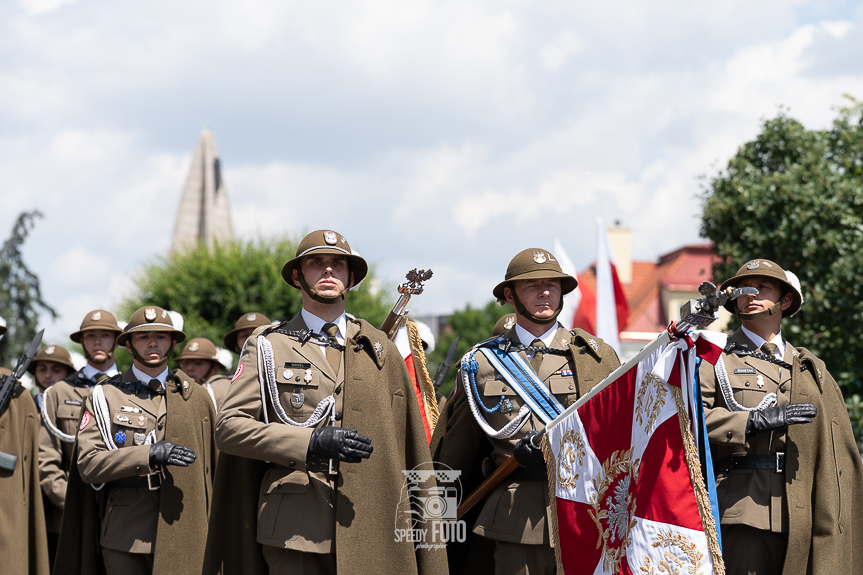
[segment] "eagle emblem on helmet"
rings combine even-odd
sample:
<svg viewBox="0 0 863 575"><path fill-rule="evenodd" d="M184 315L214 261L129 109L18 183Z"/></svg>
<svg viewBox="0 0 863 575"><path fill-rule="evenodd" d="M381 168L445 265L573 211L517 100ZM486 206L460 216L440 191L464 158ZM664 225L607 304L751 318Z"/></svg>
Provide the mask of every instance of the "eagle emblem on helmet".
<svg viewBox="0 0 863 575"><path fill-rule="evenodd" d="M45 348L45 354L51 355L55 353L55 346L49 346Z"/></svg>
<svg viewBox="0 0 863 575"><path fill-rule="evenodd" d="M246 316L246 320L249 322L252 322L256 320L256 315L255 313L251 313Z"/></svg>
<svg viewBox="0 0 863 575"><path fill-rule="evenodd" d="M92 313L90 317L91 322L92 321L99 321L101 318L101 312L97 311L93 313Z"/></svg>
<svg viewBox="0 0 863 575"><path fill-rule="evenodd" d="M329 245L335 245L337 242L337 237L335 233L331 231L326 231L325 233L324 231L324 236L325 242Z"/></svg>
<svg viewBox="0 0 863 575"><path fill-rule="evenodd" d="M198 351L199 347L199 342L195 341L196 342L192 342L189 346L189 351L193 352Z"/></svg>
<svg viewBox="0 0 863 575"><path fill-rule="evenodd" d="M155 320L156 318L156 313L154 308L147 308L145 311L145 316L146 320L151 321Z"/></svg>
<svg viewBox="0 0 863 575"><path fill-rule="evenodd" d="M536 251L533 255L533 259L536 263L541 264L546 262L547 258L545 253L541 251Z"/></svg>
<svg viewBox="0 0 863 575"><path fill-rule="evenodd" d="M747 266L746 266L748 270L753 270L758 268L760 264L759 260L753 260L749 262L748 262Z"/></svg>

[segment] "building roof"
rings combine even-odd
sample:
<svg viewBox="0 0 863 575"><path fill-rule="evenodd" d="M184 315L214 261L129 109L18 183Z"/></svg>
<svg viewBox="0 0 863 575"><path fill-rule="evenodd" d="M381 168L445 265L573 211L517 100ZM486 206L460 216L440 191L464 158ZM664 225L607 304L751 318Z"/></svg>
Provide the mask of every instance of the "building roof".
<svg viewBox="0 0 863 575"><path fill-rule="evenodd" d="M672 252L660 256L656 262L633 261L632 283L622 285L630 311L626 326L622 331L621 340L627 339L626 334L644 333L655 334L663 330L669 321L661 300L661 288L674 292L695 292L703 281L712 281L712 266L718 258L713 252L711 242L684 246ZM595 263L583 271L579 272L579 282L595 292Z"/></svg>

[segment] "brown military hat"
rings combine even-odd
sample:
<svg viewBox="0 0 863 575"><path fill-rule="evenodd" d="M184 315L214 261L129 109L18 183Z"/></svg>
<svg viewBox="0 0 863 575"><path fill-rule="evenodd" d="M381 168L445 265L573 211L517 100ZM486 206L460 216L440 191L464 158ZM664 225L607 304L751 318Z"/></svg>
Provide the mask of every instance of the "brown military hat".
<svg viewBox="0 0 863 575"><path fill-rule="evenodd" d="M734 276L726 280L721 285L719 289L723 290L729 287L738 287L742 280L753 277L765 277L775 279L785 286L792 295L792 304L782 313L782 317L790 317L798 312L804 301L799 280L793 272L783 270L781 266L773 261L762 259L753 259L742 266ZM726 303L724 307L733 314L738 314L737 305L735 299Z"/></svg>
<svg viewBox="0 0 863 575"><path fill-rule="evenodd" d="M360 256L353 253L346 239L342 235L330 230L320 230L309 233L300 243L294 258L288 261L282 268L282 278L291 286L300 289L292 281L292 271L299 268L302 257L313 253L342 255L346 256L349 262L350 269L353 273L354 279L353 285L357 285L366 277L368 270L367 262Z"/></svg>
<svg viewBox="0 0 863 575"><path fill-rule="evenodd" d="M494 336L503 335L513 328L516 322L516 313L508 313L501 317L494 326L492 334Z"/></svg>
<svg viewBox="0 0 863 575"><path fill-rule="evenodd" d="M188 359L201 359L213 361L218 361L216 346L212 341L206 338L193 338L187 343L182 352L175 360L178 361Z"/></svg>
<svg viewBox="0 0 863 575"><path fill-rule="evenodd" d="M36 364L40 361L51 361L68 367L71 371L75 370L69 351L60 346L50 345L41 349L35 356L28 367L28 372L35 375Z"/></svg>
<svg viewBox="0 0 863 575"><path fill-rule="evenodd" d="M115 332L115 335L119 335L122 331L118 324L116 317L110 312L105 310L97 309L87 314L82 322L78 331L71 334L69 339L80 344L84 331L103 330Z"/></svg>
<svg viewBox="0 0 863 575"><path fill-rule="evenodd" d="M563 272L558 262L549 251L537 248L529 248L518 253L511 261L508 266L504 281L500 282L493 290L494 297L499 300L504 301L504 288L510 282L519 280L553 278L561 278L562 296L577 288L578 283L575 278Z"/></svg>
<svg viewBox="0 0 863 575"><path fill-rule="evenodd" d="M128 323L122 332L117 338L117 345L122 346L126 343L132 332L143 332L148 331L167 332L172 334L172 336L177 343L184 341L186 337L185 333L175 328L170 315L167 311L160 307L156 306L146 306L137 310L131 317Z"/></svg>
<svg viewBox="0 0 863 575"><path fill-rule="evenodd" d="M237 321L234 328L226 334L223 339L226 348L237 353L240 351L237 345L236 338L236 334L240 331L247 329L252 329L272 323L270 319L263 314L256 312L250 312L242 315Z"/></svg>

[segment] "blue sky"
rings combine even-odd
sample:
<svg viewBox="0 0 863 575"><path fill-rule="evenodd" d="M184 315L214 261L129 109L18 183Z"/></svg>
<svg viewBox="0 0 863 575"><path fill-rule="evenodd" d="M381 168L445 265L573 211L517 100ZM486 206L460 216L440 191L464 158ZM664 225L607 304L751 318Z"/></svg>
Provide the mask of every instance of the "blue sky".
<svg viewBox="0 0 863 575"><path fill-rule="evenodd" d="M210 125L218 143L237 233L244 238L334 228L375 265L382 279L394 285L413 266L436 271L425 294L411 302L414 314L441 312L488 301L510 258L522 248L550 246L558 236L579 269L594 259L594 217L620 221L632 229L634 257L647 260L699 239L699 176L715 174L781 105L810 128L827 127L846 93L863 98L863 4L854 2L725 2L715 6L686 2L370 1L186 1L23 0L0 3L0 236L5 237L19 211L38 208L45 214L25 247L27 262L42 278L45 297L63 316L48 326L48 336L61 343L91 308L113 306L129 289L136 269L167 250L186 172L201 126Z"/></svg>

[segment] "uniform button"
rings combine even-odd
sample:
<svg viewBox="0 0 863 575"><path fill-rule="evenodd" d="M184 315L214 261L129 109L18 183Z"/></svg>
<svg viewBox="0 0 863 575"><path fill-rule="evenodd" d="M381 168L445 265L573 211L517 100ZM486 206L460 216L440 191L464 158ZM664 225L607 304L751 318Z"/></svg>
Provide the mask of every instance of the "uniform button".
<svg viewBox="0 0 863 575"><path fill-rule="evenodd" d="M291 468L295 467L295 463L296 462L293 461L289 462L288 467L292 467Z"/></svg>
<svg viewBox="0 0 863 575"><path fill-rule="evenodd" d="M748 382L745 382L745 386L749 387L750 386L750 382L746 381Z"/></svg>
<svg viewBox="0 0 863 575"><path fill-rule="evenodd" d="M569 390L573 390L574 388L574 387L571 383L568 387Z"/></svg>
<svg viewBox="0 0 863 575"><path fill-rule="evenodd" d="M296 382L299 382L301 378L299 377L301 376L296 376L295 379Z"/></svg>
<svg viewBox="0 0 863 575"><path fill-rule="evenodd" d="M335 389L334 393L335 395L339 395L341 391L341 387L339 387Z"/></svg>
<svg viewBox="0 0 863 575"><path fill-rule="evenodd" d="M157 426L159 430L162 430L164 426L165 425L161 422L157 424L159 425Z"/></svg>
<svg viewBox="0 0 863 575"><path fill-rule="evenodd" d="M726 433L726 437L729 439L731 439L733 436L733 432L729 431Z"/></svg>
<svg viewBox="0 0 863 575"><path fill-rule="evenodd" d="M784 384L780 386L779 389L781 393L785 393L786 392L786 388Z"/></svg>
<svg viewBox="0 0 863 575"><path fill-rule="evenodd" d="M505 385L503 388L502 386L502 391L505 392L507 391L507 387Z"/></svg>
<svg viewBox="0 0 863 575"><path fill-rule="evenodd" d="M335 419L336 421L340 421L342 419L342 415L341 412L337 412L335 415Z"/></svg>
<svg viewBox="0 0 863 575"><path fill-rule="evenodd" d="M282 486L281 484L279 485L277 485L276 489L279 490L283 487Z"/></svg>
<svg viewBox="0 0 863 575"><path fill-rule="evenodd" d="M139 472L141 471L141 467L140 466L136 466L135 470L137 471L135 472Z"/></svg>

